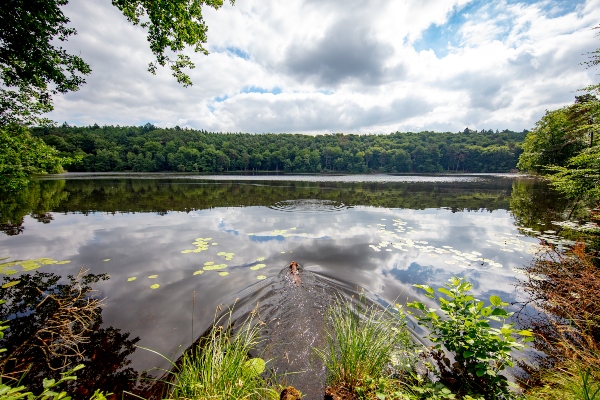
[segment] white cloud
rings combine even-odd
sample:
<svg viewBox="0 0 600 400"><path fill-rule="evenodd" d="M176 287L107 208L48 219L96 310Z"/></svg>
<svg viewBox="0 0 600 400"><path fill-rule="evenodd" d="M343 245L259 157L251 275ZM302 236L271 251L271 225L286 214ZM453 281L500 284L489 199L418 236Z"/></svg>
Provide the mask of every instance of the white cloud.
<svg viewBox="0 0 600 400"><path fill-rule="evenodd" d="M155 77L146 72L147 64L153 60L142 28L131 26L107 0L92 0L84 2L73 2L64 9L79 33L65 45L89 62L93 71L80 91L57 98L51 118L75 124L142 124L148 121L163 126L182 126L219 131L322 133L327 132L365 133L431 129L457 131L468 127L478 129L529 129L547 110L571 103L576 91L597 79L594 72L579 65L587 58L584 54L600 46L591 29L600 19L600 0L581 1L565 10L563 2L547 0L531 3L508 1L479 3L466 0L440 1L411 0L406 2L353 0L349 2L294 0L286 2L245 0L218 10L206 9L204 13L209 29L209 57L189 52L197 67L190 73L195 85L187 89L178 85L167 69L159 70Z"/></svg>

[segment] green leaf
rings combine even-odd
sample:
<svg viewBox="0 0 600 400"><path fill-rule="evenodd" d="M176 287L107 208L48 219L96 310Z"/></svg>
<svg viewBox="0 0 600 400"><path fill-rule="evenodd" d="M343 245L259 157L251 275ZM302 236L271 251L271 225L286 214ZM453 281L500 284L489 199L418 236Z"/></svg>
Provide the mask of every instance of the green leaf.
<svg viewBox="0 0 600 400"><path fill-rule="evenodd" d="M492 313L491 315L498 316L508 316L508 314L504 309L500 308L495 308Z"/></svg>
<svg viewBox="0 0 600 400"><path fill-rule="evenodd" d="M500 297L495 295L491 296L490 295L490 300L491 304L497 307L501 305L502 303L502 301Z"/></svg>
<svg viewBox="0 0 600 400"><path fill-rule="evenodd" d="M20 283L21 282L20 280L16 280L16 281L9 282L3 285L2 286L3 289L5 289L16 285Z"/></svg>
<svg viewBox="0 0 600 400"><path fill-rule="evenodd" d="M469 358L475 354L474 352L470 351L465 351L463 352L463 356L466 360L466 358Z"/></svg>
<svg viewBox="0 0 600 400"><path fill-rule="evenodd" d="M43 387L46 389L51 387L55 384L55 380L53 379L48 379L44 378L43 381Z"/></svg>
<svg viewBox="0 0 600 400"><path fill-rule="evenodd" d="M516 333L520 334L518 335L529 337L533 336L533 334L531 330L522 330Z"/></svg>
<svg viewBox="0 0 600 400"><path fill-rule="evenodd" d="M438 288L438 291L452 298L456 297L455 296L455 295L445 288L441 287L442 288Z"/></svg>
<svg viewBox="0 0 600 400"><path fill-rule="evenodd" d="M430 294L434 294L434 289L427 285L423 285L415 284L413 286L424 290L428 293Z"/></svg>
<svg viewBox="0 0 600 400"><path fill-rule="evenodd" d="M244 363L244 368L246 373L250 376L257 376L261 374L266 369L266 365L265 361L261 358L252 358Z"/></svg>

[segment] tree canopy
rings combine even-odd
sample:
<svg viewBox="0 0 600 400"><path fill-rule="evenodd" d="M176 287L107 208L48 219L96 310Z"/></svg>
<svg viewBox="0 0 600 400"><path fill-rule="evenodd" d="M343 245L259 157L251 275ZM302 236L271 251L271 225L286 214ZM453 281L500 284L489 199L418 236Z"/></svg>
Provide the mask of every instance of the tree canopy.
<svg viewBox="0 0 600 400"><path fill-rule="evenodd" d="M63 48L56 45L56 41L63 42L76 33L76 29L68 27L69 19L61 9L69 0L7 0L0 9L0 81L0 126L12 123L28 125L35 124L44 124L52 122L40 115L53 110L52 95L78 90L85 82L85 76L91 72L90 66L80 57L69 53ZM223 0L113 0L112 4L120 10L130 22L148 30L147 40L156 60L149 65L149 71L155 73L158 66L169 66L174 77L184 86L192 85L190 77L184 72L184 68L195 68L189 57L181 53L187 46L198 52L209 54L203 46L207 39L207 28L202 15L202 7L207 6L217 9L223 5ZM176 59L171 59L170 53L176 54Z"/></svg>
<svg viewBox="0 0 600 400"><path fill-rule="evenodd" d="M426 172L507 172L515 168L526 132L481 130L477 131L466 129L462 132L398 132L387 135L348 135L339 133L327 135L222 133L177 128L166 129L147 124L139 127L98 126L74 127L70 126L35 128L33 134L59 150L61 156L81 159L68 168L72 171L138 171L143 172L166 171L189 172L256 171L277 171L310 173L328 171L356 173L371 172Z"/></svg>
<svg viewBox="0 0 600 400"><path fill-rule="evenodd" d="M600 132L600 84L595 84L582 89L584 95L576 96L574 104L552 111L547 111L543 118L536 123L536 127L528 134L523 145L523 153L520 157L518 167L525 170L540 173L550 180L553 186L569 199L594 204L600 202L600 146L598 139ZM588 67L594 67L600 65L600 49L588 53L589 61L585 63Z"/></svg>

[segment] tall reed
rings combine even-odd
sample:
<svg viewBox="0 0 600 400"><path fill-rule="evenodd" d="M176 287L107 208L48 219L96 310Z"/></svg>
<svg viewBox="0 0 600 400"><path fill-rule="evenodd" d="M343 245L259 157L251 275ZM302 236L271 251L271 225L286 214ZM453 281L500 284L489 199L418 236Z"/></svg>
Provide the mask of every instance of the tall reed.
<svg viewBox="0 0 600 400"><path fill-rule="evenodd" d="M366 301L362 296L357 303L338 297L329 308L326 317L327 335L326 348L323 350L315 349L326 365L328 373L328 383L333 387L343 388L351 392L364 385L367 380L377 379L386 375L387 367L392 365L392 358L396 358L411 347L411 341L406 326L403 314L380 308L376 305L366 306Z"/></svg>
<svg viewBox="0 0 600 400"><path fill-rule="evenodd" d="M209 399L222 400L279 398L277 391L269 387L266 381L259 375L265 370L265 362L260 358L250 358L248 353L260 343L259 332L259 327L254 320L254 313L247 319L234 334L228 324L222 324L224 318L215 322L214 327L195 349L184 354L179 365L175 368L170 397L174 399ZM231 320L231 313L227 322Z"/></svg>

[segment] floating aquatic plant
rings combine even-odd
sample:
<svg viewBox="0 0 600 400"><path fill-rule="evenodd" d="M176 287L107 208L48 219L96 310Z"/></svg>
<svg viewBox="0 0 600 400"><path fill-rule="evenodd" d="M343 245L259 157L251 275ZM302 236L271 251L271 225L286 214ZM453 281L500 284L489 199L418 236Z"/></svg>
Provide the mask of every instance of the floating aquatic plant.
<svg viewBox="0 0 600 400"><path fill-rule="evenodd" d="M160 285L158 284L154 284L149 287L152 289L156 289L160 287Z"/></svg>
<svg viewBox="0 0 600 400"><path fill-rule="evenodd" d="M266 264L259 264L255 265L249 268L252 270L258 270L263 268L266 267Z"/></svg>
<svg viewBox="0 0 600 400"><path fill-rule="evenodd" d="M203 268L203 270L208 271L213 270L217 270L227 268L227 265L225 264L215 264L211 265L205 265Z"/></svg>
<svg viewBox="0 0 600 400"><path fill-rule="evenodd" d="M225 276L229 275L229 272L219 272L220 277L221 276Z"/></svg>
<svg viewBox="0 0 600 400"><path fill-rule="evenodd" d="M257 280L262 280L266 279L266 276L262 275L258 275L260 276L257 276Z"/></svg>
<svg viewBox="0 0 600 400"><path fill-rule="evenodd" d="M3 285L2 286L3 289L11 287L16 285L20 283L22 281L18 280L16 281L9 282Z"/></svg>
<svg viewBox="0 0 600 400"><path fill-rule="evenodd" d="M126 280L129 282L134 281L138 278L134 276L132 277L130 277Z"/></svg>
<svg viewBox="0 0 600 400"><path fill-rule="evenodd" d="M151 275L147 277L150 279L154 279L158 277L158 275Z"/></svg>
<svg viewBox="0 0 600 400"><path fill-rule="evenodd" d="M204 271L205 270L198 270L194 272L193 275L193 276L202 274Z"/></svg>

